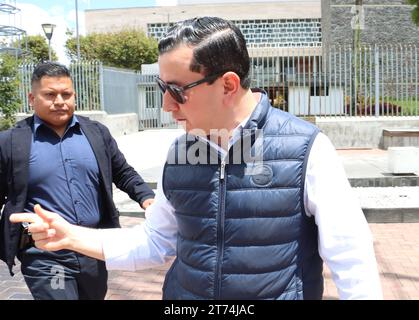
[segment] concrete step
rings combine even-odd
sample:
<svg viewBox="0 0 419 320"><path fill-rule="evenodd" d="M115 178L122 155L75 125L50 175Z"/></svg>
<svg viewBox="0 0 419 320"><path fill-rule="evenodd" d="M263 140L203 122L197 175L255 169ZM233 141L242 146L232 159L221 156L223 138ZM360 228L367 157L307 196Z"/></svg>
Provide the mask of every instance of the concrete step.
<svg viewBox="0 0 419 320"><path fill-rule="evenodd" d="M419 223L419 207L415 208L364 208L362 209L366 218L369 223Z"/></svg>
<svg viewBox="0 0 419 320"><path fill-rule="evenodd" d="M419 223L419 186L408 187L391 187L353 188L360 202L361 207L369 223ZM130 199L126 194L118 190L114 190L114 200L122 216L144 218L145 214L144 210L135 202Z"/></svg>
<svg viewBox="0 0 419 320"><path fill-rule="evenodd" d="M415 223L419 222L419 186L409 187L403 186L405 187L389 187L357 188L353 188L358 197L362 209L369 223Z"/></svg>

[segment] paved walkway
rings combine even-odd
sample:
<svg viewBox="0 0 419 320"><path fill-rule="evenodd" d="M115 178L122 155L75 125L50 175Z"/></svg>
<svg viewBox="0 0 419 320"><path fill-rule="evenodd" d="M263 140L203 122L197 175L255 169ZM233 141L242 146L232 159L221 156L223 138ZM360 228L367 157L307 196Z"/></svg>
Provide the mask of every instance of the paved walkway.
<svg viewBox="0 0 419 320"><path fill-rule="evenodd" d="M386 300L419 300L419 223L403 223L401 224L370 224L374 239L374 243L384 295ZM136 272L118 271L111 271L109 275L107 300L161 300L161 289L165 274L170 265L169 262L166 266ZM27 288L19 272L14 278L10 277L4 264L0 264L0 300L32 299ZM325 286L324 299L338 299L337 290L331 278L330 272L325 267ZM127 227L143 222L142 218L126 217L121 218L123 226Z"/></svg>

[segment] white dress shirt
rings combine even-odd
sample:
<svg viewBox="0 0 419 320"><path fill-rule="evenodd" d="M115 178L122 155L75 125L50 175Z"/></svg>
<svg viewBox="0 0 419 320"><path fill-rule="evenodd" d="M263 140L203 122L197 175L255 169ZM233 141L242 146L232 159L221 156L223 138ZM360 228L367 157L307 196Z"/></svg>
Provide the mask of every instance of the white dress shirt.
<svg viewBox="0 0 419 320"><path fill-rule="evenodd" d="M340 299L382 299L382 293L374 251L372 236L358 200L350 186L340 160L330 140L324 134L319 133L314 142L309 157L307 167L304 194L304 200L307 216L314 216L319 232L318 242L319 254L331 271L334 282L338 290ZM165 196L162 189L161 179L157 190L154 204L147 208L145 222L138 226L127 229L114 229L103 231L103 250L108 270L135 270L148 268L165 263L169 258L176 255L177 227L174 209Z"/></svg>

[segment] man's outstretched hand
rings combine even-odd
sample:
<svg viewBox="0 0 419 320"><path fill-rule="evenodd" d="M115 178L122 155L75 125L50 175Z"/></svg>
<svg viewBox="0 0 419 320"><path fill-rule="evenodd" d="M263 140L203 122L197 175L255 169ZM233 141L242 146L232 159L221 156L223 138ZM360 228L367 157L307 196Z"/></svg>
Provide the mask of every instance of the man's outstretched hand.
<svg viewBox="0 0 419 320"><path fill-rule="evenodd" d="M37 248L49 251L57 251L63 249L70 249L69 247L70 243L69 238L70 229L71 225L56 213L45 210L39 205L35 205L34 208L35 214L29 213L15 213L10 216L10 221L13 223L29 223L28 230L31 234Z"/></svg>

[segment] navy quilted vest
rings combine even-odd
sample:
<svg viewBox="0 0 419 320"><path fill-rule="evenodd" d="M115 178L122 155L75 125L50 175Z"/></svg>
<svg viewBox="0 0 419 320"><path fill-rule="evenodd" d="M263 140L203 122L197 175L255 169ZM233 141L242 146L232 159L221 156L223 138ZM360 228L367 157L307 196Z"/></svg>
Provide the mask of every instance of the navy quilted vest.
<svg viewBox="0 0 419 320"><path fill-rule="evenodd" d="M246 162L226 164L215 151L199 139L180 139L172 148L164 170L163 187L166 196L175 209L178 226L177 257L167 274L163 288L163 299L321 299L323 291L322 261L318 253L318 234L314 219L306 217L303 200L305 169L310 148L318 132L317 127L270 106L267 96L263 94L261 100L244 129L241 141L248 135L252 136L259 129L263 130L263 165L257 173L250 175L246 171L252 164ZM197 153L207 151L202 159L212 160L196 164L179 156L192 149Z"/></svg>

